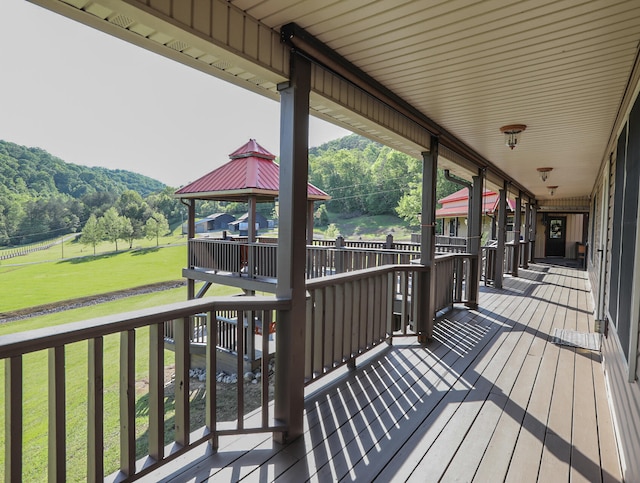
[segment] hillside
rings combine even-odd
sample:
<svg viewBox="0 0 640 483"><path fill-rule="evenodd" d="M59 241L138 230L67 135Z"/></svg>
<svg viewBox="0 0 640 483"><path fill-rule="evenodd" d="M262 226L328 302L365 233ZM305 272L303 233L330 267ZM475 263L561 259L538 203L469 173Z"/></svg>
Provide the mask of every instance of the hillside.
<svg viewBox="0 0 640 483"><path fill-rule="evenodd" d="M0 245L17 245L36 242L79 230L91 214L100 215L115 203L121 195L133 192L142 197L168 189L163 183L148 177L128 171L75 165L64 161L39 148L27 147L0 140Z"/></svg>
<svg viewBox="0 0 640 483"><path fill-rule="evenodd" d="M11 192L17 194L28 194L41 196L63 194L76 198L93 193L107 191L118 194L126 190L136 191L144 197L151 193L160 191L165 187L163 183L143 175L123 170L113 170L97 167L88 167L68 163L39 148L21 146L10 142L0 140L0 184Z"/></svg>

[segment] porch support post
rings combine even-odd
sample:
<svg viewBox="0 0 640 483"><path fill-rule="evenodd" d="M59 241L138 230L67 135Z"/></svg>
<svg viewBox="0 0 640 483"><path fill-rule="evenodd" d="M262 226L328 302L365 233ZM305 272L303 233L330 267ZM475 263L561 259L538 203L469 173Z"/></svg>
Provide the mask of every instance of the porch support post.
<svg viewBox="0 0 640 483"><path fill-rule="evenodd" d="M439 141L436 136L431 136L429 152L423 152L422 209L421 236L421 264L428 269L419 273L419 278L418 290L420 295L417 299L417 312L416 331L420 344L432 339L435 313L435 223L437 168Z"/></svg>
<svg viewBox="0 0 640 483"><path fill-rule="evenodd" d="M530 243L530 262L535 264L535 248L537 232L537 206L534 204L531 211L531 220Z"/></svg>
<svg viewBox="0 0 640 483"><path fill-rule="evenodd" d="M499 190L499 199L497 233L497 247L495 261L495 269L494 284L495 288L501 289L503 286L504 262L505 254L506 228L507 187L505 182L503 189Z"/></svg>
<svg viewBox="0 0 640 483"><path fill-rule="evenodd" d="M276 298L291 300L290 309L279 311L278 316L275 386L275 402L274 417L287 427L286 431L274 434L274 439L284 444L303 434L304 389L306 302L305 270L308 164L309 95L310 91L310 61L292 50L290 61L290 81L278 85L281 99L280 177L279 190L280 208L278 246L278 277L276 291Z"/></svg>
<svg viewBox="0 0 640 483"><path fill-rule="evenodd" d="M525 242L524 246L523 263L523 269L529 269L530 245L530 239L529 241L531 226L531 202L530 198L527 198L527 203L525 203L525 207L524 211L525 215L524 238Z"/></svg>
<svg viewBox="0 0 640 483"><path fill-rule="evenodd" d="M477 309L478 305L480 280L480 263L482 228L482 210L483 178L480 174L472 177L473 182L471 193L471 200L469 216L469 230L467 251L472 255L468 273L467 306L472 309Z"/></svg>
<svg viewBox="0 0 640 483"><path fill-rule="evenodd" d="M520 244L521 222L521 192L519 192L518 196L515 201L514 224L514 239L512 272L512 276L517 277L518 275L518 270L520 262Z"/></svg>

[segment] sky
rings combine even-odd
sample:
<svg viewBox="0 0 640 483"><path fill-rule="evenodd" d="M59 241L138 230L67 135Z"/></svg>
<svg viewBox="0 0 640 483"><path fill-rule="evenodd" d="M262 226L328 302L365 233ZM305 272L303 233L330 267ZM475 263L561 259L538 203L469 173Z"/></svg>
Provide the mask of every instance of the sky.
<svg viewBox="0 0 640 483"><path fill-rule="evenodd" d="M279 155L279 104L271 100L96 30L23 0L0 0L0 139L29 147L38 147L65 161L76 164L128 170L149 176L173 187L178 187L196 179L228 161L228 155L252 138L275 155ZM312 147L351 134L345 130L311 117L309 142Z"/></svg>

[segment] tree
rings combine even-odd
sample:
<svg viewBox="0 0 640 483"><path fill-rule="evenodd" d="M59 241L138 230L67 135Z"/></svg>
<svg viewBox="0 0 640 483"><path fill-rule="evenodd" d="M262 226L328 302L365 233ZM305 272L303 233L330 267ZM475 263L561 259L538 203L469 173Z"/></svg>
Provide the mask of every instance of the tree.
<svg viewBox="0 0 640 483"><path fill-rule="evenodd" d="M118 250L118 240L121 239L125 228L125 218L119 215L115 207L110 207L98 221L105 240L115 243L116 253Z"/></svg>
<svg viewBox="0 0 640 483"><path fill-rule="evenodd" d="M326 206L322 203L314 213L314 224L320 227L327 226L329 222L329 218Z"/></svg>
<svg viewBox="0 0 640 483"><path fill-rule="evenodd" d="M96 253L96 245L103 239L104 235L101 230L100 224L98 220L94 214L92 214L87 221L84 226L80 240L83 245L92 245L94 256Z"/></svg>
<svg viewBox="0 0 640 483"><path fill-rule="evenodd" d="M147 238L151 239L156 238L156 246L159 246L159 236L165 234L169 231L169 225L167 220L163 214L159 213L154 213L147 221L145 225L145 233Z"/></svg>

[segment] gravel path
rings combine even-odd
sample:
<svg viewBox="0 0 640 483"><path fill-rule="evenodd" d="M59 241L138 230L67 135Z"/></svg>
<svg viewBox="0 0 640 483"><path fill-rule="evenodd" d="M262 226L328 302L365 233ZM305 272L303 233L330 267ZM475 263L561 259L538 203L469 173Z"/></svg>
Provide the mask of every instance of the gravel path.
<svg viewBox="0 0 640 483"><path fill-rule="evenodd" d="M153 284L91 296L68 300L55 303L37 306L21 310L10 312L0 313L0 324L63 311L73 309L95 305L101 303L108 302L132 296L145 294L182 287L186 285L186 281L176 281L164 282Z"/></svg>

